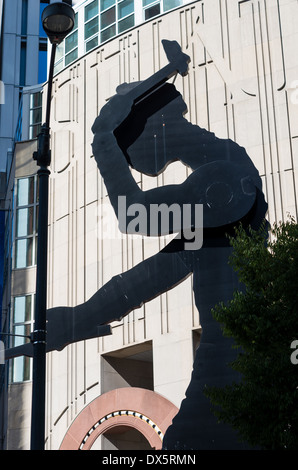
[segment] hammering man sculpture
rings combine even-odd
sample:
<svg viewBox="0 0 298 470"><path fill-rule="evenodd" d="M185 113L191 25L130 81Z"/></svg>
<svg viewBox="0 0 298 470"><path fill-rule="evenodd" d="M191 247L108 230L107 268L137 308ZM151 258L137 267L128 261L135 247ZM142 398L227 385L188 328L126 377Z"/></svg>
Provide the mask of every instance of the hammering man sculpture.
<svg viewBox="0 0 298 470"><path fill-rule="evenodd" d="M114 277L86 302L74 307L57 307L47 311L47 351L61 350L70 343L110 334L110 323L123 317L146 302L176 286L192 274L195 301L199 312L202 329L201 341L195 358L191 380L179 412L166 433L163 445L165 449L243 449L232 430L217 421L210 408L210 403L203 393L206 385L223 386L239 378L229 365L235 354L231 340L223 336L220 325L212 318L211 309L217 303L231 299L233 291L239 287L237 276L228 265L231 250L226 234L233 234L233 228L240 222L244 225L257 229L265 217L267 206L262 191L262 183L258 172L244 149L229 139L220 139L210 132L188 122L184 117L186 105L173 84L167 83L169 79L179 73L183 76L187 74L190 58L182 52L178 42L164 40L163 45L169 64L143 82L119 85L116 93L102 109L92 128L94 135L93 152L122 232L129 233L132 219L127 213L123 218L119 201L125 196L126 208L138 204L148 209L147 215L152 204L165 204L169 207L174 204L189 208L189 218L181 217L180 225L169 221L168 233L177 233L176 237L160 252L129 270ZM185 182L179 185L169 185L142 192L132 175L130 167L148 175L155 176L163 172L167 165L178 159L193 171ZM153 224L148 215L142 235L164 235L162 224ZM32 345L30 343L6 351L6 358L32 354ZM195 237L199 230L203 230L203 242L198 244ZM198 205L203 208L203 228L201 218L196 217Z"/></svg>

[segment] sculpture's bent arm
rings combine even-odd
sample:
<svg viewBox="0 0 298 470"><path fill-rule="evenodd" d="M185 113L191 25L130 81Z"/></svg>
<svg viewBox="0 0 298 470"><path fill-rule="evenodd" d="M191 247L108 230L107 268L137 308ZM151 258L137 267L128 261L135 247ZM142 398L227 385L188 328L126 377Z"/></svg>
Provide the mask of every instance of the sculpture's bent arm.
<svg viewBox="0 0 298 470"><path fill-rule="evenodd" d="M126 157L121 149L115 136L114 131L123 121L129 114L131 110L130 103L125 102L126 96L115 95L102 109L92 128L94 134L94 138L92 146L94 156L103 179L112 205L119 222L122 216L119 204L119 197L125 198L125 207L127 208L139 205L149 212L150 206L164 204L170 207L174 204L181 206L184 204L191 203L191 192L187 182L181 185L168 185L156 188L152 190L144 191L139 187L134 178L129 167ZM150 228L150 218L148 215L147 222L148 231L144 235L152 235L156 236L165 234L158 230ZM120 222L119 227L122 232L129 233L136 233L129 230L129 220L131 220L128 215L125 228ZM181 231L182 226L175 226L175 232ZM172 232L171 227L168 233Z"/></svg>

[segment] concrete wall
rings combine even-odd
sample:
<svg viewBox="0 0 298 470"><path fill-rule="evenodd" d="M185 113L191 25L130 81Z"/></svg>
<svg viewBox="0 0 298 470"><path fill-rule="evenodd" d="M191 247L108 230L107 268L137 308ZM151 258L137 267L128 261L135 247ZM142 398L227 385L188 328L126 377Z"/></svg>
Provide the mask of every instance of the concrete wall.
<svg viewBox="0 0 298 470"><path fill-rule="evenodd" d="M9 445L8 450L28 450L30 445L31 414L31 403L32 389L30 382L14 384L9 387L8 411L9 415L9 425L7 439Z"/></svg>

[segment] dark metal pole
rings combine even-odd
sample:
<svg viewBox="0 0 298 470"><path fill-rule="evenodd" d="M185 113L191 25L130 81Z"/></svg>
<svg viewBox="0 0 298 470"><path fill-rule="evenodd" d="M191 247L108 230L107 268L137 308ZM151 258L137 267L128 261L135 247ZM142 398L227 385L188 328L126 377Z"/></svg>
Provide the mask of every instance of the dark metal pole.
<svg viewBox="0 0 298 470"><path fill-rule="evenodd" d="M36 286L35 323L32 337L33 347L33 363L32 396L31 433L31 450L44 450L45 436L45 411L46 389L46 316L47 294L47 264L48 230L48 187L50 171L47 169L51 162L50 143L50 130L49 126L50 116L51 97L56 44L52 45L50 68L48 80L47 107L46 108L46 120L41 129L41 132L38 137L38 150L32 155L40 168L37 173L39 181L39 206L38 229L37 263Z"/></svg>

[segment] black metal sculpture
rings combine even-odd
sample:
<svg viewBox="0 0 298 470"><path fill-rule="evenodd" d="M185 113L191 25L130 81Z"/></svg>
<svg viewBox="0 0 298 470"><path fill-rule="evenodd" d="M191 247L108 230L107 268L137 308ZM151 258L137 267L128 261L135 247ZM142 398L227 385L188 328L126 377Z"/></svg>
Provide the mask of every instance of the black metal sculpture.
<svg viewBox="0 0 298 470"><path fill-rule="evenodd" d="M188 218L181 216L179 221L168 220L167 233L177 233L176 238L157 254L124 273L114 277L86 302L75 307L59 307L48 310L47 351L63 349L67 344L111 333L110 323L121 318L144 303L174 287L192 274L194 294L203 332L195 360L191 381L178 414L165 435L164 449L238 449L243 447L229 428L217 423L204 392L205 385L222 386L240 378L228 367L235 354L231 340L223 337L220 325L212 318L211 309L216 303L229 300L235 288L239 288L237 277L227 263L231 252L226 234L231 233L238 222L256 229L264 219L267 209L263 194L260 176L244 149L229 139L219 139L212 133L188 122L184 117L186 106L173 84L165 83L175 74L187 75L189 57L183 54L177 42L162 41L170 64L143 82L118 87L116 95L103 107L92 128L94 135L93 152L122 232L137 233L144 235L164 235L163 224L151 221L150 206L162 204L187 208ZM130 166L143 173L154 176L163 171L167 165L178 159L193 170L191 174L183 184L160 187L147 191L142 191L132 176ZM122 214L120 201L125 197L126 207L143 206L147 215L143 230L137 231L133 212ZM31 354L31 344L6 351L6 358ZM203 207L203 224L196 211L198 206ZM197 243L197 234L203 231L203 243Z"/></svg>

